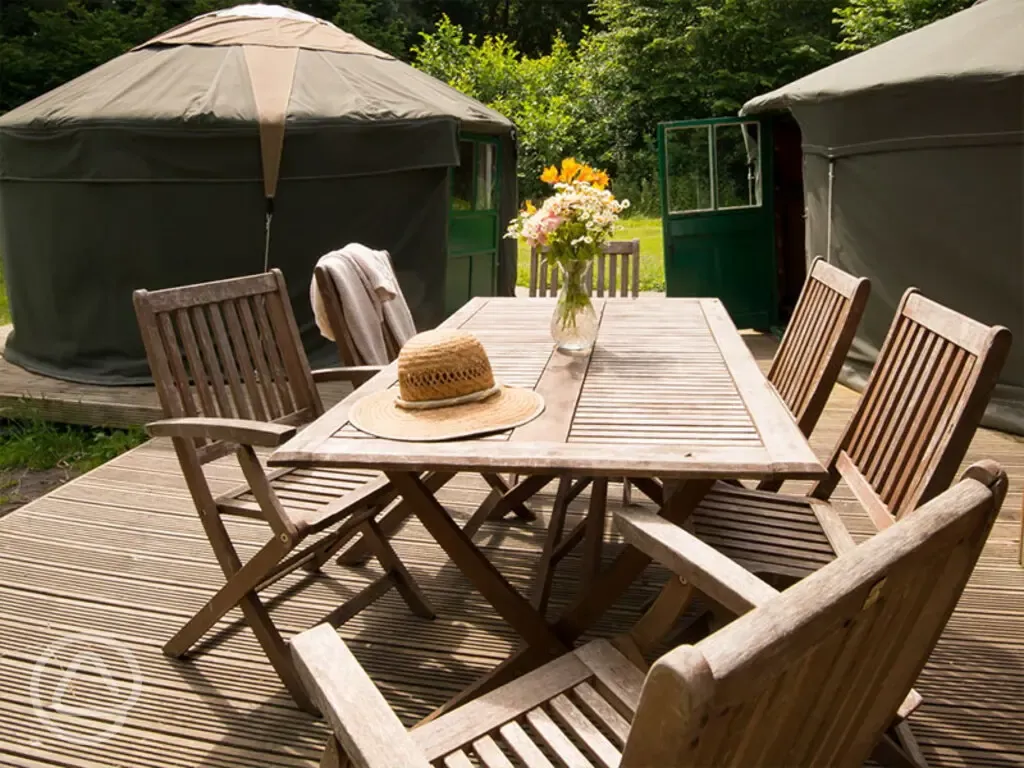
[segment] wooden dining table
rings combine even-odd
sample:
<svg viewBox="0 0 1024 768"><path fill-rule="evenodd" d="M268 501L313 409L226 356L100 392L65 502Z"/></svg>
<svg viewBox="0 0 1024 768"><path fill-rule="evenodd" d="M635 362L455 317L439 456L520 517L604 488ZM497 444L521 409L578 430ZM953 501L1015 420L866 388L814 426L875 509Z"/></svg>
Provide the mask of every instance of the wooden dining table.
<svg viewBox="0 0 1024 768"><path fill-rule="evenodd" d="M413 442L381 439L361 433L348 422L349 407L361 397L397 384L397 365L388 366L271 455L268 464L283 466L368 468L382 470L432 537L495 610L524 640L523 648L466 696L479 694L568 650L638 578L651 560L635 548L626 547L594 579L589 588L552 622L506 580L435 496L439 488L456 473L512 473L523 479L504 495L519 504L525 489L533 491L556 477L628 478L657 503L663 516L681 525L717 479L818 479L826 473L780 398L766 379L721 302L716 299L648 297L594 301L599 320L597 343L589 357L567 355L553 350L549 327L555 299L472 298L441 326L471 331L484 344L497 379L507 385L532 388L543 396L546 408L538 418L513 430L484 437L442 442Z"/></svg>

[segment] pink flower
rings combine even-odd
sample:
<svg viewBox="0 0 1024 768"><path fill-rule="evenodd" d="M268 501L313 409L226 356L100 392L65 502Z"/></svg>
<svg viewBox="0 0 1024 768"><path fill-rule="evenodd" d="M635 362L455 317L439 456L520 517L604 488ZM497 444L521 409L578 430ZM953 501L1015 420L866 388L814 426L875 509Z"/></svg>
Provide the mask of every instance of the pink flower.
<svg viewBox="0 0 1024 768"><path fill-rule="evenodd" d="M561 216L548 214L542 222L543 230L547 233L551 233L557 230L562 224L564 220Z"/></svg>

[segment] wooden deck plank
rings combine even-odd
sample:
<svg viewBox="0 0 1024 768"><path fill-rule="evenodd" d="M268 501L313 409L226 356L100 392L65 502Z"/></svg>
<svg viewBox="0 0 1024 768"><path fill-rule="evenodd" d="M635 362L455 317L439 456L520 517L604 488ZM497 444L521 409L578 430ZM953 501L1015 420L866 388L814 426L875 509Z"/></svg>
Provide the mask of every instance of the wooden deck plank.
<svg viewBox="0 0 1024 768"><path fill-rule="evenodd" d="M0 414L16 414L36 417L51 421L87 425L124 428L144 424L162 417L155 386L114 387L76 383L35 374L9 362L0 355ZM320 387L328 405L340 399L351 387L340 382ZM0 352L5 347L7 337L14 326L0 324Z"/></svg>
<svg viewBox="0 0 1024 768"><path fill-rule="evenodd" d="M218 625L230 631L223 643L184 663L164 658L159 648L221 580L168 444L151 441L0 520L0 757L0 764L13 766L122 764L126 765L315 766L326 734L322 724L295 709L248 630L230 632L235 613ZM1011 490L975 575L917 686L926 701L912 722L926 755L935 766L1011 766L1024 764L1024 740L1018 725L1024 720L1024 570L1017 565L1024 472L1024 440L982 429L972 445L967 462L989 456L1002 462L1011 474ZM440 615L432 623L412 616L397 596L389 595L345 625L340 632L406 723L411 724L508 655L518 645L515 635L491 612L418 523L412 522L398 536L394 545L426 590ZM69 743L45 728L34 712L31 685L32 671L45 650L76 632L117 640L135 659L143 680L140 696L119 734L97 745ZM553 486L534 499L541 518L533 523L486 522L476 540L510 582L522 588L529 584L554 496ZM374 568L346 569L330 564L328 570L343 580L345 595L319 582L274 610L286 635L305 628L378 572ZM641 604L657 593L665 574L653 568L600 623L593 634L606 635L632 623ZM820 457L826 457L857 397L840 387L835 390L811 444ZM489 489L479 477L457 476L439 495L457 518L467 520ZM266 538L261 523L243 520L231 523L245 558ZM567 565L554 585L554 610L575 597L577 565ZM106 694L94 673L75 689L78 705L97 705ZM231 487L241 476L230 456L210 467L216 486ZM839 507L855 538L866 536L871 527L851 502ZM71 734L81 738L103 724L98 718L64 719ZM569 526L582 518L587 504L586 492L571 505ZM292 575L270 591L280 593L301 577ZM67 664L76 649L68 647L54 658ZM836 498L852 502L852 493L840 486ZM772 348L758 340L755 351Z"/></svg>

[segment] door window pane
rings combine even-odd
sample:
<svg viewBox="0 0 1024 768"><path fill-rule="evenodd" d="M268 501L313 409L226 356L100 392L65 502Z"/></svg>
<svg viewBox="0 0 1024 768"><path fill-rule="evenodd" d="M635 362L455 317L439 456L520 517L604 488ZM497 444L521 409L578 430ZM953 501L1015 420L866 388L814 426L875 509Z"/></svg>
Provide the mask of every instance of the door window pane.
<svg viewBox="0 0 1024 768"><path fill-rule="evenodd" d="M452 210L473 210L473 190L475 142L461 141L459 145L460 157L460 165L452 169L453 176L451 204Z"/></svg>
<svg viewBox="0 0 1024 768"><path fill-rule="evenodd" d="M671 213L708 210L713 208L711 193L711 131L709 126L667 128L665 135L666 167L668 207Z"/></svg>
<svg viewBox="0 0 1024 768"><path fill-rule="evenodd" d="M762 205L762 184L758 124L753 122L714 126L716 161L716 209L754 207Z"/></svg>
<svg viewBox="0 0 1024 768"><path fill-rule="evenodd" d="M495 144L481 143L476 144L477 165L476 170L476 210L492 210L496 208L497 194L496 186L497 176L497 154Z"/></svg>

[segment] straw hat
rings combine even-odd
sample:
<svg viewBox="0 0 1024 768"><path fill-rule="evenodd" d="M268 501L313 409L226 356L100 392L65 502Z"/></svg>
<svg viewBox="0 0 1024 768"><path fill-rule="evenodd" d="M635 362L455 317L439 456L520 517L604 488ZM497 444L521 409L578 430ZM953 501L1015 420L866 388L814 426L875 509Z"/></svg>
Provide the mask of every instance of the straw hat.
<svg viewBox="0 0 1024 768"><path fill-rule="evenodd" d="M489 360L480 341L468 332L454 330L435 330L417 334L403 346L398 357L398 387L369 395L356 402L349 412L349 421L362 432L389 439L415 441L438 441L502 431L522 425L537 417L544 409L543 397L531 390L504 386L495 381Z"/></svg>

